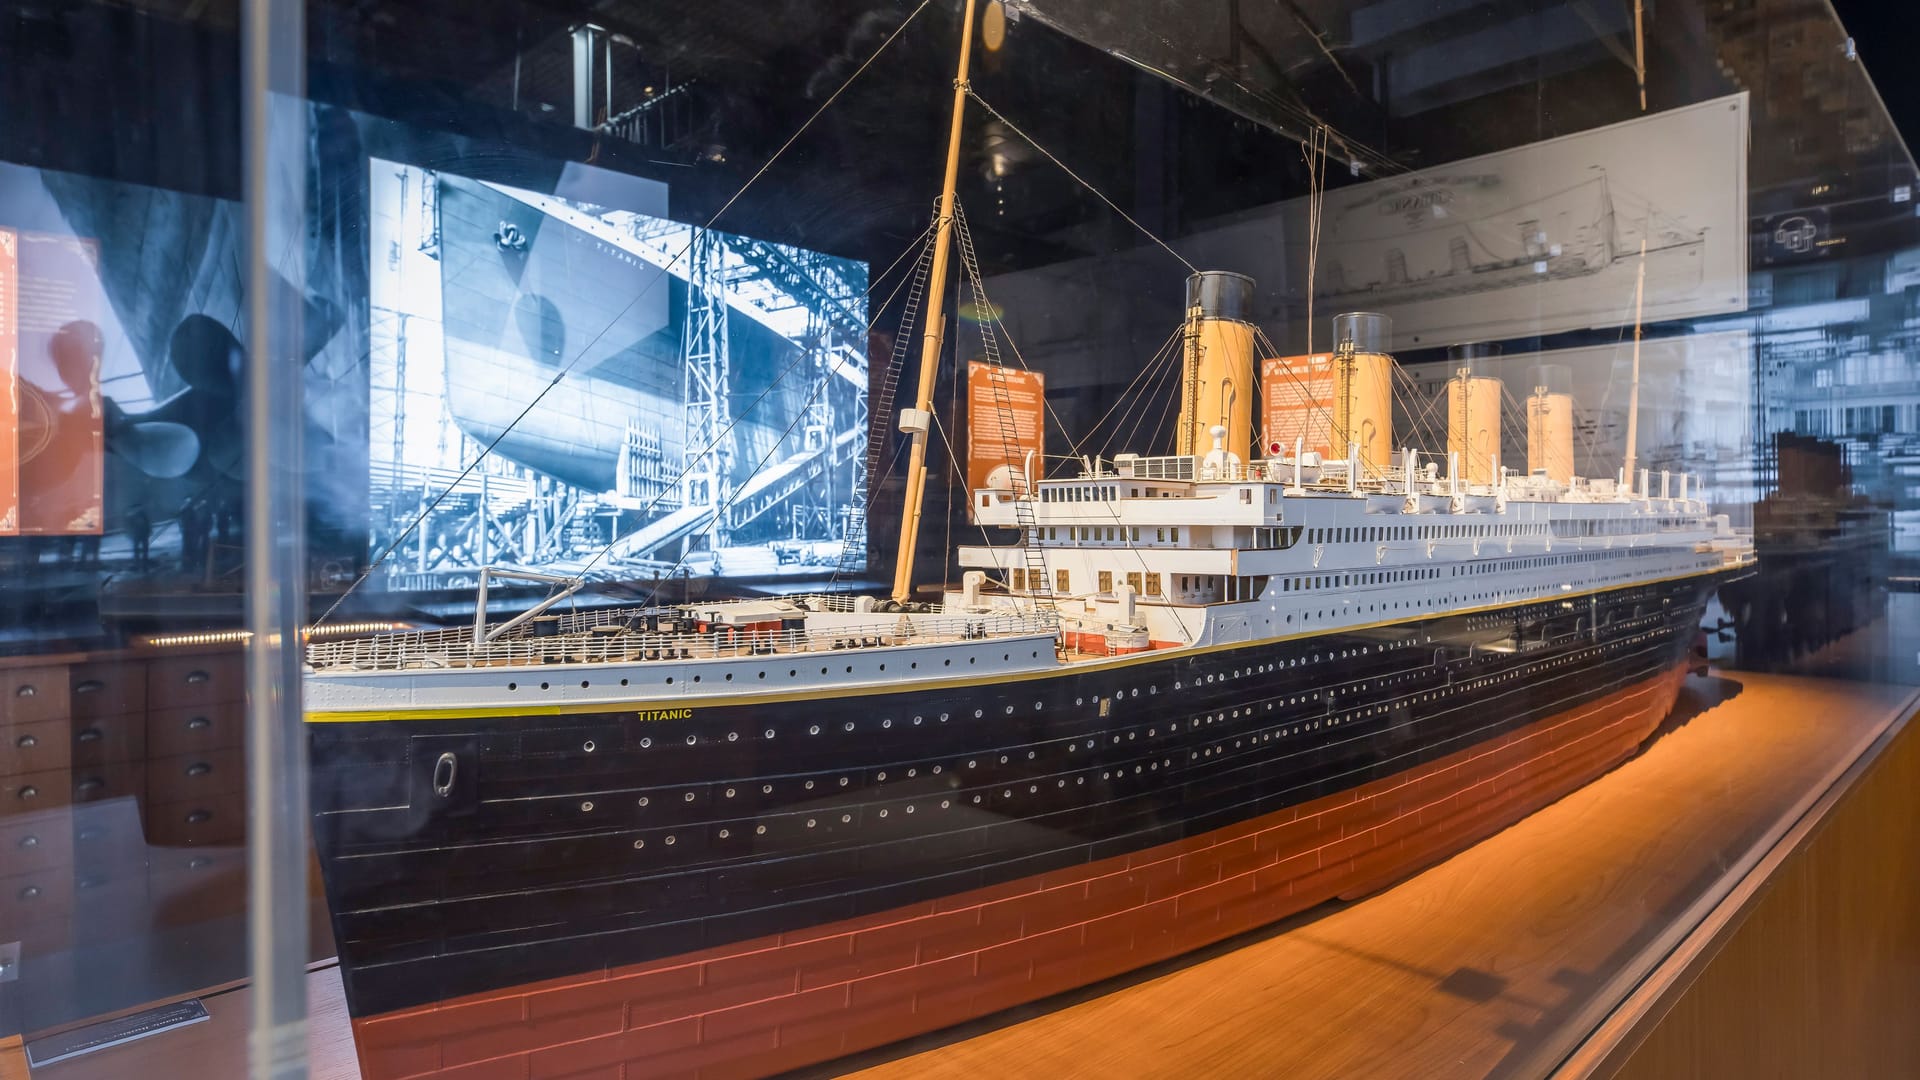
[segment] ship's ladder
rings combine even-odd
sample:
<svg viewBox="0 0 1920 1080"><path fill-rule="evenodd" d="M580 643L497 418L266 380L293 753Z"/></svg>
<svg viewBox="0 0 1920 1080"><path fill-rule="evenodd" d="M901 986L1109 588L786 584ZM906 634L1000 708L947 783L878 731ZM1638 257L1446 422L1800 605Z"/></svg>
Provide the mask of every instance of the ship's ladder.
<svg viewBox="0 0 1920 1080"><path fill-rule="evenodd" d="M868 559L868 510L881 480L879 469L881 454L892 441L893 421L892 414L899 380L914 337L914 330L928 286L934 246L934 230L929 228L912 272L890 358L872 392L868 412L868 444L863 463L863 474L853 482L854 504L848 512L840 558L833 575L837 591L850 590L855 576L865 571Z"/></svg>
<svg viewBox="0 0 1920 1080"><path fill-rule="evenodd" d="M956 201L953 226L960 251L976 325L980 328L984 354L992 370L988 382L993 391L1004 463L1013 475L1013 504L1021 537L1020 546L1024 564L1025 585L1036 610L1054 608L1054 596L1034 507L1038 477L1027 473L1044 469L1037 451L1030 462L1023 455L1005 382L995 326L999 321L985 294L975 249L964 213ZM969 417L970 429L976 421Z"/></svg>

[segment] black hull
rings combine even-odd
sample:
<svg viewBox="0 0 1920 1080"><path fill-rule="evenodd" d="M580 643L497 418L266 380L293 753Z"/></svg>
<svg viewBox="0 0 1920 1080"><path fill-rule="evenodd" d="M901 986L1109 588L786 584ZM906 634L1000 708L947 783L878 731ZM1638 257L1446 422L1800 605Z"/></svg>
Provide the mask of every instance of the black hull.
<svg viewBox="0 0 1920 1080"><path fill-rule="evenodd" d="M539 980L635 963L869 914L1176 841L1391 776L1672 670L1684 660L1718 576L1706 576L1295 640L1254 644L1107 669L923 695L903 694L676 709L486 720L408 719L310 724L316 837L351 1011L357 1018ZM436 760L450 751L463 763L449 798L431 797Z"/></svg>

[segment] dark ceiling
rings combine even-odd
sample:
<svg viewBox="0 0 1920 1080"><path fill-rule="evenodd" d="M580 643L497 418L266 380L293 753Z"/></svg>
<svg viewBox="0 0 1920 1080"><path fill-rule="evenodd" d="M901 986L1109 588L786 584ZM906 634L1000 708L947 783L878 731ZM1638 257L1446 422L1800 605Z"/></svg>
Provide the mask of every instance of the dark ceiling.
<svg viewBox="0 0 1920 1080"><path fill-rule="evenodd" d="M1624 0L1026 0L1012 4L1005 44L980 55L972 81L982 96L1152 231L1176 235L1193 223L1307 191L1301 136L1325 125L1337 185L1470 156L1640 116L1632 6ZM676 216L702 221L737 191L914 10L918 0L830 0L778 5L752 0L309 0L309 67L314 97L509 152L583 160L668 181ZM237 0L14 3L0 46L23 61L0 74L6 116L23 119L0 137L7 158L228 193L232 183ZM1645 7L1646 109L1656 111L1745 89L1754 97L1750 203L1757 217L1822 196L1884 206L1888 189L1912 181L1912 164L1825 0L1670 0ZM921 229L936 191L959 20L959 0L929 0L903 34L728 212L722 226L883 262ZM970 115L962 189L986 260L996 268L1033 265L1142 243L1133 228L977 107ZM592 133L574 127L574 28L593 31Z"/></svg>

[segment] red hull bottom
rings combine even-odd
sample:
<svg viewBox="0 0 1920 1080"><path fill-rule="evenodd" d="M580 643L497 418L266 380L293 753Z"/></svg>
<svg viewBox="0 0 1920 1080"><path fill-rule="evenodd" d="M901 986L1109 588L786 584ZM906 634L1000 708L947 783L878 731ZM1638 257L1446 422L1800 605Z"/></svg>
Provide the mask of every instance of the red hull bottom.
<svg viewBox="0 0 1920 1080"><path fill-rule="evenodd" d="M365 1080L584 1077L753 1077L791 1069L910 1037L1095 982L1199 948L1339 897L1363 896L1453 853L1575 790L1634 753L1671 709L1686 670L1681 667L1597 701L1383 780L1182 841L873 915L619 968L518 986L353 1021L360 1063Z"/></svg>

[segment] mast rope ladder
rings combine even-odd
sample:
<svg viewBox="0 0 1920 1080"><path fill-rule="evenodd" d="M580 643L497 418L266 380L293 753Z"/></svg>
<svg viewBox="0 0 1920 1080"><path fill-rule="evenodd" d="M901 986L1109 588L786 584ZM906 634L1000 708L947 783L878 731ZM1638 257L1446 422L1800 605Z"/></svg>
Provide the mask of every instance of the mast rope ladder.
<svg viewBox="0 0 1920 1080"><path fill-rule="evenodd" d="M837 592L850 590L854 575L866 568L868 552L867 521L869 508L879 477L879 458L891 439L896 390L914 335L914 330L928 286L934 247L934 225L928 226L910 277L899 324L888 360L868 407L868 444L861 464L862 474L853 479L854 506L849 511L840 557L832 577Z"/></svg>
<svg viewBox="0 0 1920 1080"><path fill-rule="evenodd" d="M964 212L957 201L954 205L953 229L960 251L963 270L987 362L994 370L987 379L993 391L1004 461L1010 473L1019 478L1013 489L1014 510L1020 531L1027 590L1036 609L1053 608L1054 598L1034 508L1037 477L1027 476L1027 465L1021 456L1015 417L1003 374L1004 368L978 264L976 252ZM1044 469L1037 453L1035 464Z"/></svg>

